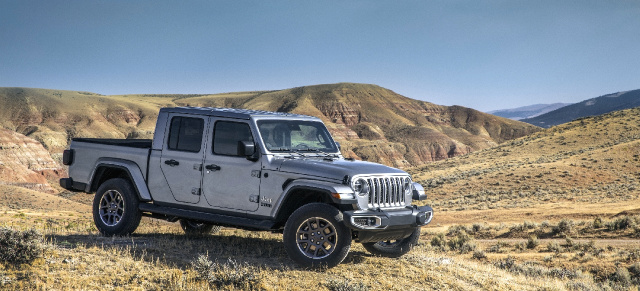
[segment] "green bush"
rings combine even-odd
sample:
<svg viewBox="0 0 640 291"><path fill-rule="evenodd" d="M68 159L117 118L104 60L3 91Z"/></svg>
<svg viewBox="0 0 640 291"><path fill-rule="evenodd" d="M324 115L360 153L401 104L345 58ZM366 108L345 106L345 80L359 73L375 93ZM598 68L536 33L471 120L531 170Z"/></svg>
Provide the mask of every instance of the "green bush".
<svg viewBox="0 0 640 291"><path fill-rule="evenodd" d="M8 228L0 228L0 261L16 264L30 263L37 258L42 257L44 251L46 247L43 241L43 236L35 230L19 231Z"/></svg>

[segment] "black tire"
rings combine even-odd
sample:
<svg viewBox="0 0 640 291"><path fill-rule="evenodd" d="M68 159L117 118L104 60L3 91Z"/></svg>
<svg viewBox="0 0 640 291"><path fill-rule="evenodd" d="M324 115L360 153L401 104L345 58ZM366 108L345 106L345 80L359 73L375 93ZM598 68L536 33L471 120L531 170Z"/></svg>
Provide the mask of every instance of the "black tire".
<svg viewBox="0 0 640 291"><path fill-rule="evenodd" d="M218 232L221 228L221 226L215 225L208 223L187 219L180 219L180 223L181 227L185 233L185 234L190 235L199 235L214 234Z"/></svg>
<svg viewBox="0 0 640 291"><path fill-rule="evenodd" d="M327 204L319 203L311 203L298 208L289 218L285 226L283 236L283 242L287 253L291 259L303 268L331 268L341 263L346 257L350 249L352 239L350 230L344 225L342 213L334 207Z"/></svg>
<svg viewBox="0 0 640 291"><path fill-rule="evenodd" d="M395 258L400 257L409 252L418 242L420 235L420 229L418 226L412 233L411 235L403 239L392 241L383 241L372 243L362 243L363 247L369 252L377 256L382 256L391 258Z"/></svg>
<svg viewBox="0 0 640 291"><path fill-rule="evenodd" d="M139 201L135 190L129 181L121 178L115 178L106 181L99 187L93 201L93 216L94 222L97 228L103 235L110 236L119 236L128 235L134 232L137 228L141 219L141 213L139 210Z"/></svg>

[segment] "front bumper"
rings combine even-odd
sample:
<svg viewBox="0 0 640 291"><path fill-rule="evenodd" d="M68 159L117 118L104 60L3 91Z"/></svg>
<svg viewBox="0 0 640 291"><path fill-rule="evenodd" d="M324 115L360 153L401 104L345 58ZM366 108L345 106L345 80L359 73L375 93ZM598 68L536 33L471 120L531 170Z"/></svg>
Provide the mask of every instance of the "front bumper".
<svg viewBox="0 0 640 291"><path fill-rule="evenodd" d="M369 242L401 239L407 237L414 231L416 227L421 227L430 223L433 217L433 209L429 206L408 206L404 208L394 209L357 210L353 211L346 211L343 213L345 225L351 229L354 233L354 239L359 242Z"/></svg>

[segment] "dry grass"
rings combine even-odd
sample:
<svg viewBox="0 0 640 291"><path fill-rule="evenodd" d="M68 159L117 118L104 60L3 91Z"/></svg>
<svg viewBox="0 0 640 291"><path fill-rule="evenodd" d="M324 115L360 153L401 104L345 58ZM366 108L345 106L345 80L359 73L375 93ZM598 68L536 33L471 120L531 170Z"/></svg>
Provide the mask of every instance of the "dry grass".
<svg viewBox="0 0 640 291"><path fill-rule="evenodd" d="M611 246L600 246L607 241L599 241L592 246L576 238L570 248L564 239L541 239L534 249L520 249L516 246L527 239L513 239L502 246L503 252L490 252L491 245L504 240L501 236L512 228L521 228L518 224L507 226L475 226L478 231L472 232L473 226L456 226L441 234L447 240L452 240L461 232L469 231L469 242L475 246L475 251L484 251L486 258L478 260L472 252L462 252L456 249L442 249L432 246L431 239L437 235L437 228L427 228L415 250L400 259L389 259L371 256L358 244L353 244L351 253L344 263L335 268L321 271L301 270L287 258L279 234L226 229L215 235L189 237L184 235L177 224L145 218L137 232L130 237L112 238L98 235L88 214L70 212L60 213L43 213L5 210L0 213L0 226L20 230L35 228L45 234L49 248L42 258L29 265L15 266L0 262L0 286L8 290L49 290L53 289L114 290L178 289L183 290L224 289L301 290L315 289L322 290L422 290L429 288L462 290L475 289L507 290L570 289L578 285L590 289L617 285L610 278L616 270L615 265L628 266L640 256L637 241ZM548 242L558 242L561 251L547 250ZM511 269L498 265L510 256L513 261ZM539 229L552 229L553 225L543 228L539 223L527 231L535 233ZM594 268L603 260L609 263L604 267ZM566 274L578 274L562 278L559 274ZM598 248L605 248L602 252L594 253Z"/></svg>

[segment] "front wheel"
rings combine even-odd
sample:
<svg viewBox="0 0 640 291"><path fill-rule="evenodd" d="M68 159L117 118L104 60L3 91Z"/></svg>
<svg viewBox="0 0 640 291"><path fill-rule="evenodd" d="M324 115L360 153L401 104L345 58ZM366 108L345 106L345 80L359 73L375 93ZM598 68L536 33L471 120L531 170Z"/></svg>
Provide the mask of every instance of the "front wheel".
<svg viewBox="0 0 640 291"><path fill-rule="evenodd" d="M188 219L180 219L180 225L184 232L188 235L205 235L211 233L216 234L221 228L221 226L214 225L209 223L201 222Z"/></svg>
<svg viewBox="0 0 640 291"><path fill-rule="evenodd" d="M285 226L283 236L283 241L286 251L291 259L304 268L319 268L324 267L331 268L341 263L346 257L349 251L352 240L350 230L344 225L342 213L334 207L327 204L319 203L311 203L303 206L296 210L289 218Z"/></svg>
<svg viewBox="0 0 640 291"><path fill-rule="evenodd" d="M418 226L412 233L411 235L403 239L392 241L381 241L373 243L364 243L362 244L365 249L374 255L395 258L399 257L409 252L418 242L420 234L420 229Z"/></svg>
<svg viewBox="0 0 640 291"><path fill-rule="evenodd" d="M141 214L138 207L139 203L135 190L129 181L121 178L115 178L106 181L99 187L94 198L93 205L93 219L98 230L104 235L127 235L133 233L139 225L141 218Z"/></svg>

